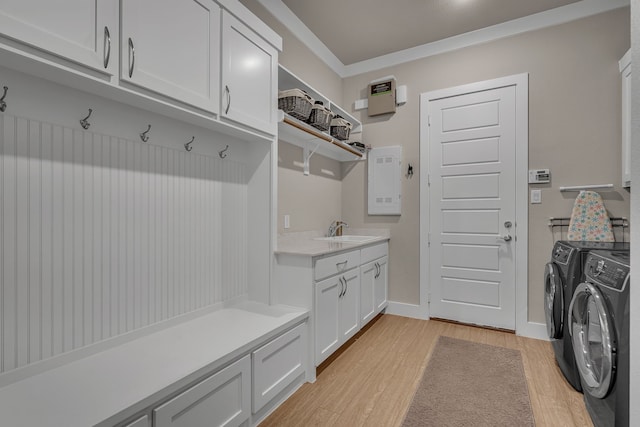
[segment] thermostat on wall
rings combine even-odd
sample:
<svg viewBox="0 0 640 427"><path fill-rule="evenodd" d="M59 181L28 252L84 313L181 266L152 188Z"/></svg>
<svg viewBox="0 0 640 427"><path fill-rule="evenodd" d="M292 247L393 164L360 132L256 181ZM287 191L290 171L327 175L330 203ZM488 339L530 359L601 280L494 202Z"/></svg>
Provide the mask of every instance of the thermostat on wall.
<svg viewBox="0 0 640 427"><path fill-rule="evenodd" d="M531 184L535 184L550 183L550 169L537 169L535 170L529 170L529 178L528 182Z"/></svg>

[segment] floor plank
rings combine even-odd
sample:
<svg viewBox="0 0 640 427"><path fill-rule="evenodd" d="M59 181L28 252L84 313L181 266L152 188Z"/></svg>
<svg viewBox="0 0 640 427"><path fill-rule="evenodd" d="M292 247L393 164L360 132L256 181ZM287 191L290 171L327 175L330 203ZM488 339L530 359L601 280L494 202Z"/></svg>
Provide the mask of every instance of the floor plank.
<svg viewBox="0 0 640 427"><path fill-rule="evenodd" d="M296 393L259 425L263 427L281 426L372 426L389 427L400 426L438 337L442 335L477 342L521 350L525 374L528 384L532 407L537 427L588 427L592 425L580 393L576 392L564 379L555 361L552 347L549 342L519 337L511 333L433 320L427 321L383 314L353 340L319 372L315 383L303 385Z"/></svg>

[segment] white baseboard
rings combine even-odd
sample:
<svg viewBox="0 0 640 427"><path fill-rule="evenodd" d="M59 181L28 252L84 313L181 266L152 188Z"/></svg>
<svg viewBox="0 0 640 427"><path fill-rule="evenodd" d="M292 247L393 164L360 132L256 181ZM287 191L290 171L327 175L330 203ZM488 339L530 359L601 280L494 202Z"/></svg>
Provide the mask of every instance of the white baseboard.
<svg viewBox="0 0 640 427"><path fill-rule="evenodd" d="M518 329L516 332L517 335L525 337L530 338L548 341L550 340L547 331L546 324L542 323L532 322L527 322L523 327Z"/></svg>
<svg viewBox="0 0 640 427"><path fill-rule="evenodd" d="M389 301L388 306L386 310L386 314L389 314L425 320L429 319L428 309L419 305ZM544 323L530 322L526 322L523 326L516 331L517 335L529 338L549 341L546 325Z"/></svg>
<svg viewBox="0 0 640 427"><path fill-rule="evenodd" d="M419 319L425 320L429 319L428 309L419 305L411 304L389 301L386 309L386 313L389 314Z"/></svg>

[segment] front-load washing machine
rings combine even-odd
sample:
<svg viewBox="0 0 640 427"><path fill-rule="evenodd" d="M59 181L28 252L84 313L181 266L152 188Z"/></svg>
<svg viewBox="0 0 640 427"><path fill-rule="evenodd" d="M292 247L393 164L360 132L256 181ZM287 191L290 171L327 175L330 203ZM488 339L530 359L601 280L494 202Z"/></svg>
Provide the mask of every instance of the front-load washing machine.
<svg viewBox="0 0 640 427"><path fill-rule="evenodd" d="M592 251L587 258L584 269L585 280L577 286L569 308L570 329L573 342L574 352L583 390L585 404L596 427L629 427L629 297L630 279L629 252L609 251Z"/></svg>
<svg viewBox="0 0 640 427"><path fill-rule="evenodd" d="M629 251L629 243L588 242L580 241L557 241L553 248L550 262L545 265L545 300L544 304L547 329L550 337L558 365L566 379L576 390L581 391L581 384L573 350L571 337L566 329L568 324L568 309L575 289L582 279L584 263L589 252L593 250L606 250Z"/></svg>

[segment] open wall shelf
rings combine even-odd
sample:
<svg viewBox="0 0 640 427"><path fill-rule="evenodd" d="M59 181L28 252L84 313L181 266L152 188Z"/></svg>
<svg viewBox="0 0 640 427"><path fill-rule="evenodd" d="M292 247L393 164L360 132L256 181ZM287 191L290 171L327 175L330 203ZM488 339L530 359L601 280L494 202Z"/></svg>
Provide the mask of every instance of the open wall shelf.
<svg viewBox="0 0 640 427"><path fill-rule="evenodd" d="M366 152L361 152L349 145L346 141L342 141L334 138L327 133L322 131L279 110L278 131L280 140L298 146L315 153L340 161L356 161L366 159ZM307 84L284 67L279 65L279 90L285 90L298 88L303 90L315 100L322 101L325 106L351 123L350 141L362 142L362 124L357 119Z"/></svg>

